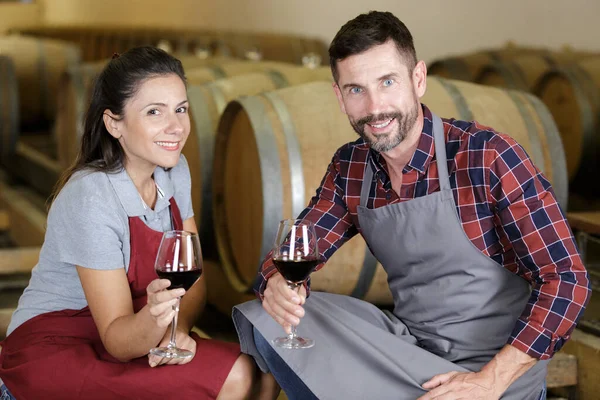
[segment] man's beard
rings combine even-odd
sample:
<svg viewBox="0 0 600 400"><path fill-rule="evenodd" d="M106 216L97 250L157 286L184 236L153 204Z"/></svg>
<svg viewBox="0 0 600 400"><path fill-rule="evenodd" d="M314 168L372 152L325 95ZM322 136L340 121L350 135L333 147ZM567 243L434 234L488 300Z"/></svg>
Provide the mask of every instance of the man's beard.
<svg viewBox="0 0 600 400"><path fill-rule="evenodd" d="M414 126L418 117L418 105L417 105L405 115L399 112L391 113L385 113L374 115L369 115L354 122L350 120L352 127L375 151L382 152L388 152L397 146L405 139L409 132ZM381 134L372 138L368 137L365 131L365 125L369 123L387 121L395 118L398 124L397 130L386 134ZM391 120L390 124L394 123Z"/></svg>

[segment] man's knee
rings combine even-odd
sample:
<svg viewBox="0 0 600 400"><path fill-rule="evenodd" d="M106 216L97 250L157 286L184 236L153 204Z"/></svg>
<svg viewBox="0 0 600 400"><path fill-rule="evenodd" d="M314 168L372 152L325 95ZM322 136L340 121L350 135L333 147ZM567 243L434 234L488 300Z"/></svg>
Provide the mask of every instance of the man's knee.
<svg viewBox="0 0 600 400"><path fill-rule="evenodd" d="M274 354L276 355L275 351L261 333L255 328L253 328L254 338L254 342L257 349L261 356L266 360L270 359Z"/></svg>

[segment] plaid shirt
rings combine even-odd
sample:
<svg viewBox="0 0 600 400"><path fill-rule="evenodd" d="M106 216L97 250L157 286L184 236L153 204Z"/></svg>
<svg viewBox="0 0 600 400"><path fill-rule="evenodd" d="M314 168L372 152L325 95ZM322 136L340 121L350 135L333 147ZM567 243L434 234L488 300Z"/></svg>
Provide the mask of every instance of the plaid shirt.
<svg viewBox="0 0 600 400"><path fill-rule="evenodd" d="M450 181L463 229L473 244L484 254L530 283L533 289L529 300L514 328L508 343L537 359L548 359L568 340L591 295L590 281L579 254L570 228L556 200L550 183L534 165L522 147L513 138L476 123L443 118ZM321 184L308 206L298 218L313 221L316 225L321 255L327 260L344 243L360 231L357 214L366 162L373 163L376 180L371 186L367 208L377 208L427 195L440 190L437 168L430 168L435 162L432 116L428 108L423 106L424 126L417 149L409 163L404 167L402 184L399 195L393 190L383 157L372 149L361 139L343 146L336 152ZM266 281L276 270L268 254L265 260L255 290L261 299L266 286Z"/></svg>

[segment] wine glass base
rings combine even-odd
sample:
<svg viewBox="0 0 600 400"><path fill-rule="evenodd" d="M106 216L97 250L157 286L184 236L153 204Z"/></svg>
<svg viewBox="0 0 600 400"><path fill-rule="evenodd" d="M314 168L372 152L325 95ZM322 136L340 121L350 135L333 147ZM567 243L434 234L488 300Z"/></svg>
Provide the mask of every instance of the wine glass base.
<svg viewBox="0 0 600 400"><path fill-rule="evenodd" d="M298 337L297 336L292 338L288 337L280 337L273 340L272 342L274 346L287 349L305 349L313 347L315 343L313 339Z"/></svg>
<svg viewBox="0 0 600 400"><path fill-rule="evenodd" d="M160 357L166 358L170 359L177 358L185 359L193 357L193 353L190 351L182 349L165 347L158 348L154 348L150 350L150 354Z"/></svg>

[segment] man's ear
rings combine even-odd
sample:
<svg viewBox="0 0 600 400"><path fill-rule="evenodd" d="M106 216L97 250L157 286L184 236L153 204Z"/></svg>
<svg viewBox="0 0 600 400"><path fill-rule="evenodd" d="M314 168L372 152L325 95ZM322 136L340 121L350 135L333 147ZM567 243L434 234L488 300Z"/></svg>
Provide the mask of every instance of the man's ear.
<svg viewBox="0 0 600 400"><path fill-rule="evenodd" d="M421 59L415 66L413 73L413 85L418 98L422 98L426 92L427 84L426 77L427 79L427 68L425 63Z"/></svg>
<svg viewBox="0 0 600 400"><path fill-rule="evenodd" d="M120 120L119 116L118 116L113 113L108 109L105 109L103 115L103 121L107 130L114 138L119 139L121 138L122 134L120 131L121 127Z"/></svg>
<svg viewBox="0 0 600 400"><path fill-rule="evenodd" d="M335 81L332 85L338 101L340 109L341 109L342 113L347 114L345 109L345 105L344 103L342 94L340 89L337 83Z"/></svg>

